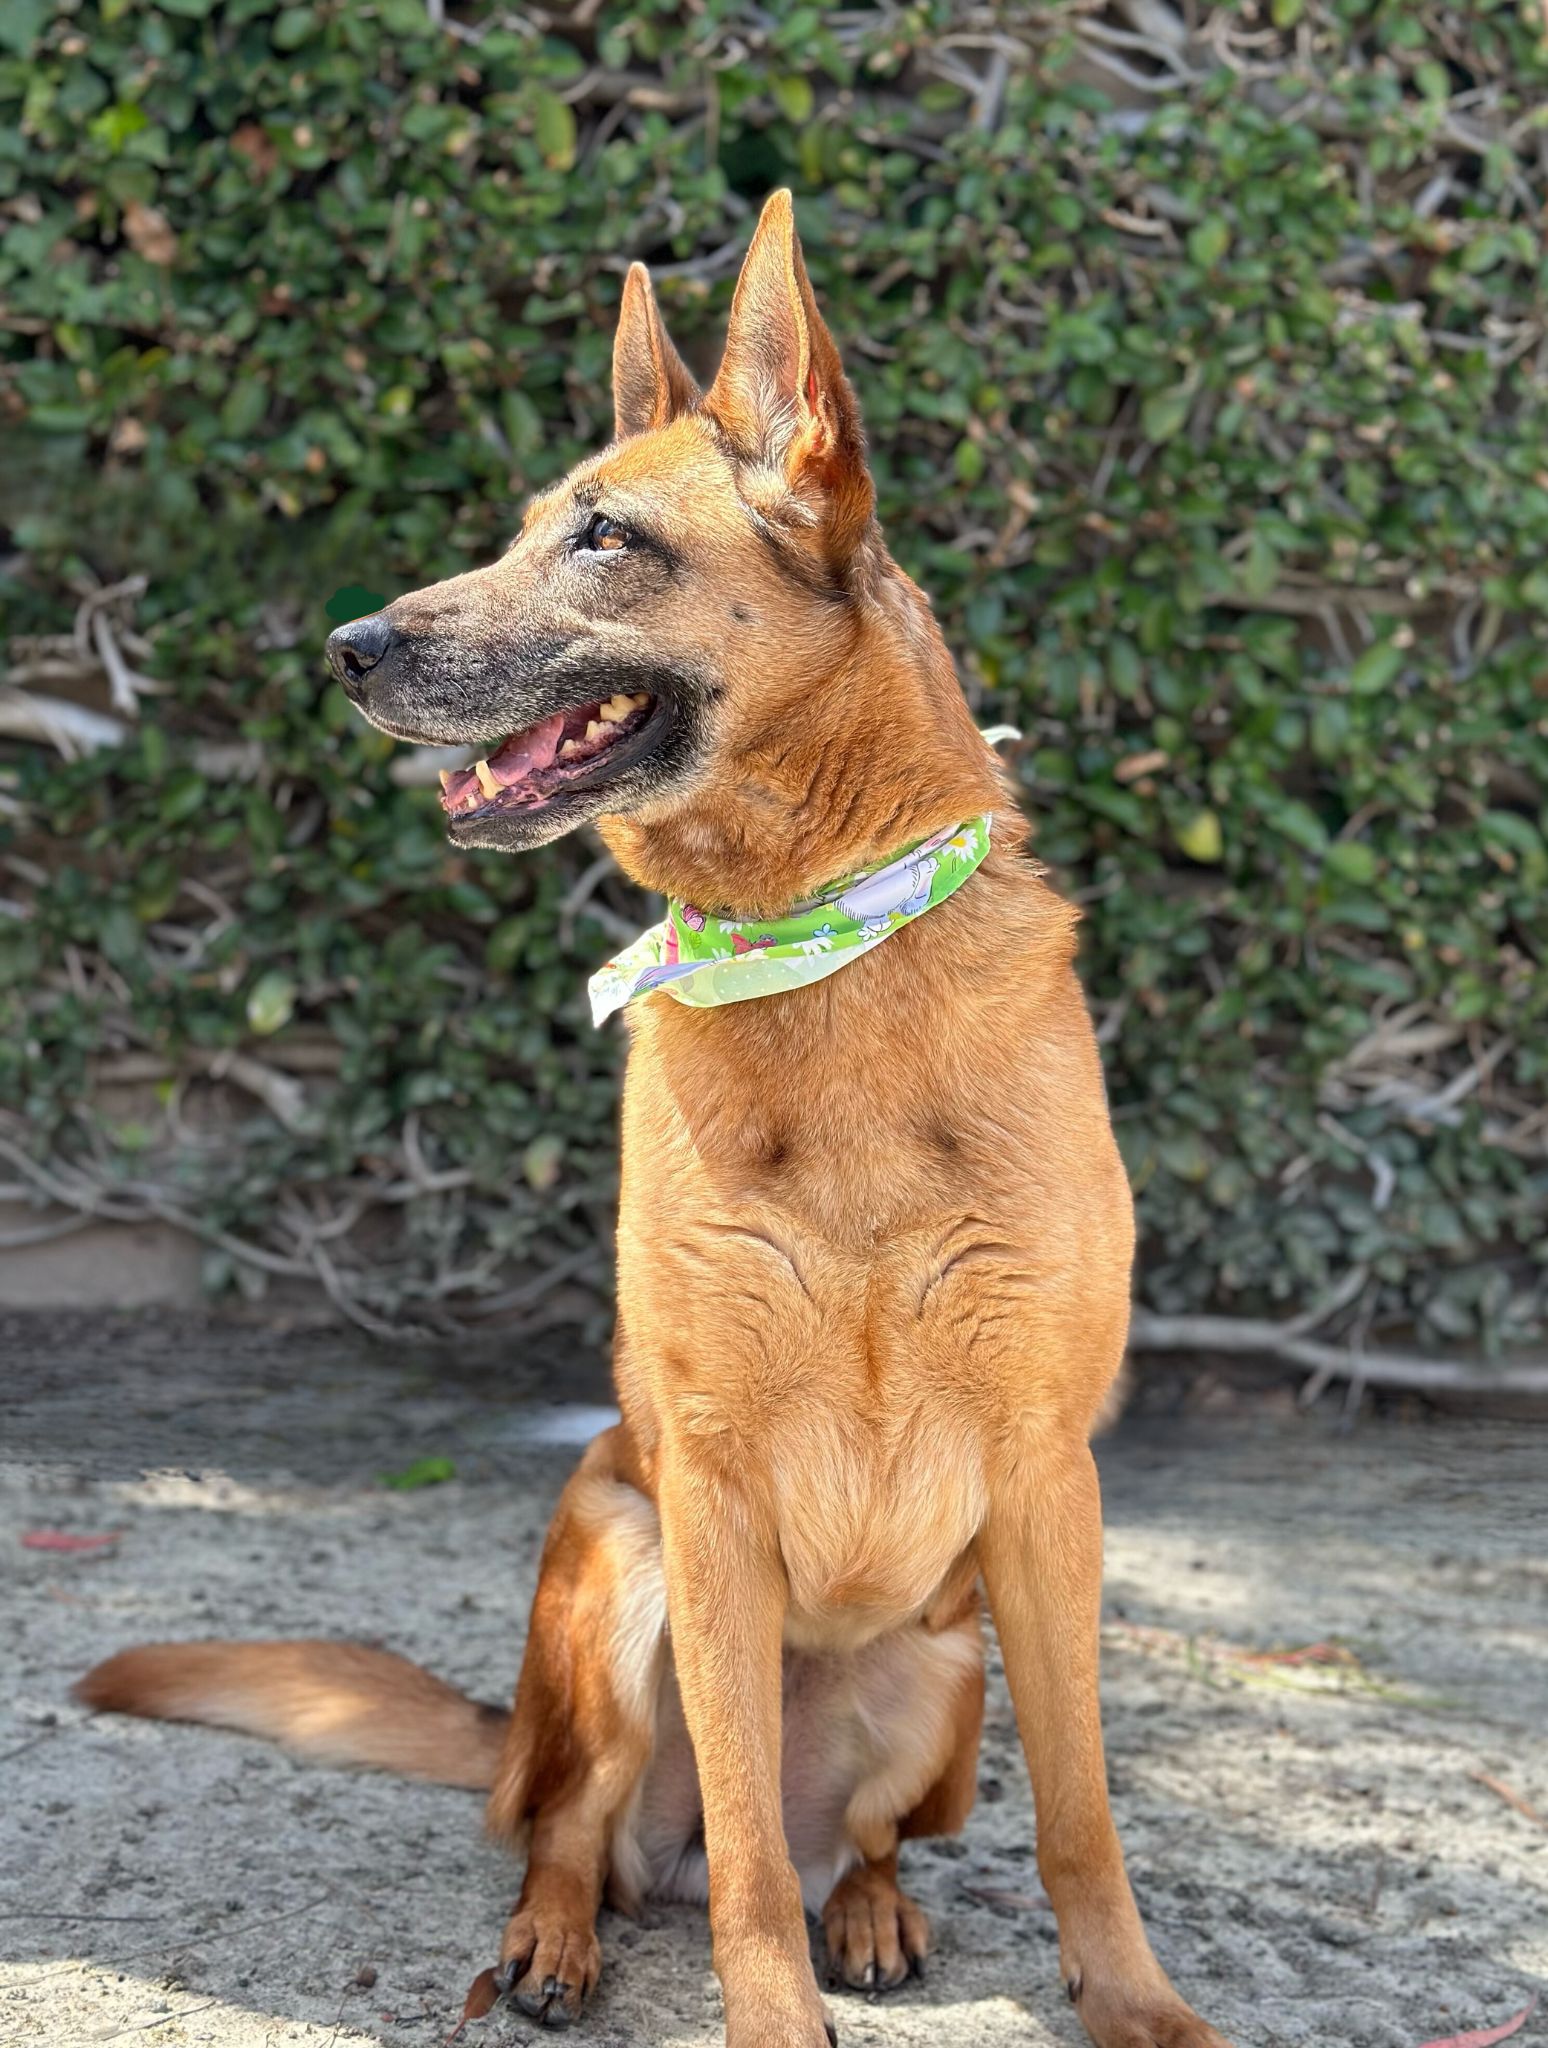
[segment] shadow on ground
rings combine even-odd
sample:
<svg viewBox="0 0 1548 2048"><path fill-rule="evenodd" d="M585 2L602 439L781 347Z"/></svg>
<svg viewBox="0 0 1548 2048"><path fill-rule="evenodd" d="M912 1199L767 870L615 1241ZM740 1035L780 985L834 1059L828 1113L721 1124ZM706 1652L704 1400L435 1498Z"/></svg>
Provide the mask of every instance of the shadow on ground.
<svg viewBox="0 0 1548 2048"><path fill-rule="evenodd" d="M341 1339L52 1320L10 1326L0 1493L1 1617L8 1646L0 1743L0 2043L431 2048L451 2032L468 1981L490 1954L519 1872L479 1837L477 1801L462 1793L301 1766L260 1745L209 1731L85 1718L67 1702L69 1680L105 1651L147 1637L321 1633L387 1641L485 1698L510 1692L545 1521L588 1419L551 1406L605 1401L605 1375L594 1357L382 1354ZM1548 1826L1511 1806L1501 1789L1548 1813L1548 1565L1543 1555L1548 1429L1528 1424L1371 1420L1351 1435L1253 1400L1227 1416L1170 1418L1143 1402L1100 1448L1109 1521L1106 1704L1115 1805L1155 1944L1180 1986L1243 2048L1402 2048L1507 2017L1548 1973ZM1084 2037L1059 1994L1055 1933L1036 1878L1026 1782L996 1666L976 1811L962 1840L910 1847L908 1881L935 1918L939 1946L929 1978L886 2004L833 1995L845 2044L1071 2045ZM586 2034L597 2045L716 2041L718 2005L702 1914L652 1908L640 1924L607 1919L605 1976ZM23 1548L24 1530L118 1535L103 1551L65 1555ZM452 1461L451 1482L401 1493L379 1482L428 1456ZM514 2041L527 2024L502 2012L469 2036Z"/></svg>

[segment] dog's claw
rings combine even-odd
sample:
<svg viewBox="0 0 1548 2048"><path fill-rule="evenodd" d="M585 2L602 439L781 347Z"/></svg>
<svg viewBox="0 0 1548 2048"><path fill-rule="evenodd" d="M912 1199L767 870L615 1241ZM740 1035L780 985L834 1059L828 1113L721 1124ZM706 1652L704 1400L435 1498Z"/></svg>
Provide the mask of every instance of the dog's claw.
<svg viewBox="0 0 1548 2048"><path fill-rule="evenodd" d="M516 1993L516 2003L527 2016L548 2027L563 2028L572 2024L574 2015L568 2003L573 1987L550 1976L538 1986Z"/></svg>
<svg viewBox="0 0 1548 2048"><path fill-rule="evenodd" d="M575 2016L565 2001L569 1995L569 1985L558 1985L552 1977L535 1991L517 1991L516 2002L529 2019L534 2019L543 2028L565 2028L572 2023Z"/></svg>

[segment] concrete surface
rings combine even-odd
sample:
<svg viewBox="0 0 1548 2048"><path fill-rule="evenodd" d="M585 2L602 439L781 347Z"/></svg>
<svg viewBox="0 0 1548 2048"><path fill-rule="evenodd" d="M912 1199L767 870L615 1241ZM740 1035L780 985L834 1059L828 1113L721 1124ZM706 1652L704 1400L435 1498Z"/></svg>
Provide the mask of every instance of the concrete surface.
<svg viewBox="0 0 1548 2048"><path fill-rule="evenodd" d="M590 1417L533 1404L606 1400L598 1363L548 1355L450 1361L363 1350L343 1340L54 1318L0 1327L0 1638L5 1644L0 1747L0 2042L176 2048L434 2048L452 2033L467 1984L492 1951L519 1873L482 1839L470 1795L297 1764L258 1743L209 1731L86 1717L67 1700L69 1681L106 1650L149 1637L325 1633L386 1641L488 1699L510 1691L545 1518ZM1100 1448L1109 1522L1106 1711L1115 1806L1155 1945L1181 1988L1244 2048L1407 2048L1509 2018L1548 1978L1548 1827L1509 1799L1548 1815L1548 1432L1541 1424L1368 1417L1351 1435L1259 1395L1221 1395L1225 1412L1174 1412L1152 1389ZM1084 2038L1058 1987L1053 1921L1037 1886L1026 1780L996 1671L975 1814L962 1841L909 1847L906 1880L933 1914L939 1947L928 1979L882 2004L831 1993L845 2048L897 2048L949 2038L961 2048L1070 2048ZM717 2041L718 2001L701 1914L653 1907L639 1925L605 1917L606 1972L586 2032L596 2048ZM452 1483L395 1493L378 1480L428 1454L456 1461ZM20 1540L37 1529L118 1536L97 1552L36 1551ZM517 2041L528 2023L503 2010L463 2035L464 2044ZM1547 2006L1514 2039L1548 2043Z"/></svg>

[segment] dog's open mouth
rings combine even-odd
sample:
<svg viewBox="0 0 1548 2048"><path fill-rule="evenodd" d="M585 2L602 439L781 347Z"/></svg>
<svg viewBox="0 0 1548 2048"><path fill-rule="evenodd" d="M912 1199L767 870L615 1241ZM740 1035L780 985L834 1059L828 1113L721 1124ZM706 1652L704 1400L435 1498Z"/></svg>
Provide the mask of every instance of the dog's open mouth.
<svg viewBox="0 0 1548 2048"><path fill-rule="evenodd" d="M442 773L441 805L454 820L513 810L532 810L550 801L570 783L595 780L593 771L650 723L656 700L648 694L617 692L608 699L554 714L504 740L490 755L470 768Z"/></svg>

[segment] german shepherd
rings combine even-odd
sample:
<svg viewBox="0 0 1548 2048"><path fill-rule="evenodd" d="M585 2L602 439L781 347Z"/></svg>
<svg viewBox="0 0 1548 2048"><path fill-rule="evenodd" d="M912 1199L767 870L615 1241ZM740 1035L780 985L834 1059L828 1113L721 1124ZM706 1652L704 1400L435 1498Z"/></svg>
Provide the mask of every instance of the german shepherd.
<svg viewBox="0 0 1548 2048"><path fill-rule="evenodd" d="M78 1689L91 1706L244 1728L302 1752L489 1790L489 1826L529 1857L496 1981L536 2020L568 2024L598 1981L598 1903L707 1897L730 2048L821 2048L834 2037L814 1976L804 1909L820 1911L835 1979L872 1992L899 1985L927 1954L928 1925L897 1879L900 1839L960 1830L973 1798L984 1688L980 1585L997 1627L1035 1792L1038 1867L1057 1916L1066 1990L1100 2048L1228 2048L1171 1988L1142 1931L1109 1807L1097 1695L1102 1522L1089 1434L1125 1352L1133 1225L1092 1032L1073 968L1075 914L1039 877L1011 794L971 717L926 599L885 551L855 401L807 279L788 192L768 201L739 275L720 372L702 395L667 336L644 267L629 270L613 358L616 442L534 503L507 554L334 632L329 659L360 711L398 739L490 749L442 792L452 844L516 852L593 821L624 870L645 887L741 916L779 916L825 884L984 812L994 820L990 855L951 897L825 979L763 999L689 1008L660 992L635 1003L623 1111L616 1377L622 1420L592 1443L565 1489L547 1540L512 1713L483 1708L391 1654L318 1642L149 1646L110 1657Z"/></svg>

